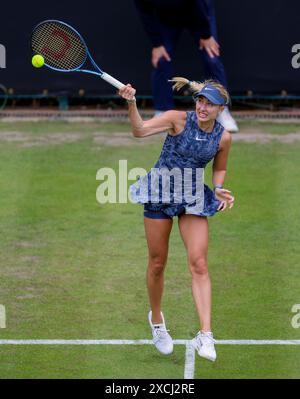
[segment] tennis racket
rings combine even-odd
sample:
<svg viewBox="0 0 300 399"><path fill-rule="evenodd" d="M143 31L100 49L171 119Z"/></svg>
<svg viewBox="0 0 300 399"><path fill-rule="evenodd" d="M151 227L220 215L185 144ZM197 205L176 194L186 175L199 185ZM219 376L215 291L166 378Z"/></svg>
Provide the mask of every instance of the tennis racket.
<svg viewBox="0 0 300 399"><path fill-rule="evenodd" d="M34 54L38 54L43 56L45 61L44 65L53 70L63 72L80 72L92 74L98 76L118 89L124 88L124 84L119 81L100 69L93 59L83 38L76 30L66 23L56 20L47 20L38 24L33 30L31 37L31 48ZM89 61L93 68L94 69L87 69L83 66Z"/></svg>

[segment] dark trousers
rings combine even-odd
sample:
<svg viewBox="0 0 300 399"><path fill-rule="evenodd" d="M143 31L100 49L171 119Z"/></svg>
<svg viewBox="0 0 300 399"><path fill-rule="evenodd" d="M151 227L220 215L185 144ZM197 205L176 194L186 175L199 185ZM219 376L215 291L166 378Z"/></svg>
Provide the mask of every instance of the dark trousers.
<svg viewBox="0 0 300 399"><path fill-rule="evenodd" d="M170 62L162 58L158 63L157 68L153 68L152 77L152 84L154 107L155 110L164 111L169 110L174 108L173 94L171 84L167 81L173 77L172 66L172 61ZM205 77L214 79L218 81L226 87L228 86L224 67L220 57L210 57L205 50L199 50L199 56L203 61ZM172 59L174 54L174 50L178 41L183 28L177 28L164 26L162 34L163 40L163 44ZM205 0L205 11L210 24L210 28L213 36L217 41L217 31L215 15L214 5L212 0ZM190 29L189 30L198 49L199 48L200 32ZM194 79L198 80L197 77Z"/></svg>

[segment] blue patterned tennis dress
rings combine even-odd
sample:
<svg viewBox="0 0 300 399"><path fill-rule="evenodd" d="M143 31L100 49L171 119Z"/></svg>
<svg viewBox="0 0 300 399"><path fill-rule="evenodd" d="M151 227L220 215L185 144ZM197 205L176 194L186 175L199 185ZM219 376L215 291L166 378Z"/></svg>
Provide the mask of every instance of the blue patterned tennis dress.
<svg viewBox="0 0 300 399"><path fill-rule="evenodd" d="M139 178L136 183L130 186L130 194L133 202L141 204L144 204L145 211L158 212L162 212L168 217L179 216L184 213L189 214L194 214L200 216L212 216L216 213L220 202L215 196L213 192L204 182L204 170L207 164L214 158L218 151L221 137L224 130L223 126L216 121L212 132L207 133L199 129L196 111L187 112L187 118L185 126L182 132L175 136L168 134L166 138L159 158L155 165L148 174ZM161 172L153 174L153 171L166 171L168 174L170 170L177 172L164 181L168 184L162 182ZM163 193L168 191L169 194L163 197ZM185 187L190 187L186 191ZM189 196L184 194L189 192ZM197 181L201 183L197 185Z"/></svg>

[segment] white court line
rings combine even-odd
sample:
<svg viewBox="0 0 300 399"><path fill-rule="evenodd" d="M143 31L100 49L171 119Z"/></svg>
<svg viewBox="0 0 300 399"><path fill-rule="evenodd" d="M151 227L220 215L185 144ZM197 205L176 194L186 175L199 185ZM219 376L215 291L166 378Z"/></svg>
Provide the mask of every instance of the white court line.
<svg viewBox="0 0 300 399"><path fill-rule="evenodd" d="M141 340L143 339L137 340L67 340L47 339L25 340L14 340L10 339L6 340L0 340L0 345L153 345L153 340ZM173 340L173 344L185 345L190 341L188 340Z"/></svg>
<svg viewBox="0 0 300 399"><path fill-rule="evenodd" d="M47 339L24 340L0 339L0 345L153 345L152 340L76 340L69 340ZM300 345L300 340L215 340L216 345ZM186 345L185 360L184 379L194 379L195 357L195 351L191 344L191 340L177 339L179 340L173 340L174 345Z"/></svg>
<svg viewBox="0 0 300 399"><path fill-rule="evenodd" d="M0 345L149 345L153 345L152 340L105 340L78 340L46 339L40 339L30 340L20 339L16 340L10 339L0 339ZM215 340L216 345L300 345L300 340ZM185 345L189 344L191 340L177 339L172 342L177 345Z"/></svg>
<svg viewBox="0 0 300 399"><path fill-rule="evenodd" d="M104 340L72 340L50 339L23 340L3 339L5 340L0 340L0 345L154 345L152 340ZM173 343L176 344L180 344L185 345L189 340L174 340Z"/></svg>
<svg viewBox="0 0 300 399"><path fill-rule="evenodd" d="M226 345L300 345L300 340L215 340L216 345L217 344Z"/></svg>
<svg viewBox="0 0 300 399"><path fill-rule="evenodd" d="M184 379L194 379L195 359L195 350L189 341L186 345L185 360Z"/></svg>

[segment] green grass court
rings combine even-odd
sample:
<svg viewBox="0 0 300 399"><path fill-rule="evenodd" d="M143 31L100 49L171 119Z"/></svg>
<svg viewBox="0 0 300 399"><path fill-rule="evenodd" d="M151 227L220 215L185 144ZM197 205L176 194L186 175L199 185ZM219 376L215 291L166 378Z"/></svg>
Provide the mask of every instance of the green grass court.
<svg viewBox="0 0 300 399"><path fill-rule="evenodd" d="M6 328L0 329L0 339L152 339L147 320L148 301L145 283L147 248L144 234L142 206L129 203L100 205L96 200L96 190L100 183L96 178L97 170L103 167L118 168L118 160L128 160L128 169L135 167L151 168L160 154L163 136L141 139L131 138L129 124L46 122L1 122L0 127L0 216L1 230L0 253L0 303L6 308ZM300 141L245 142L233 139L225 187L232 190L236 199L234 208L210 219L209 265L213 288L213 330L216 339L300 340L300 329L291 327L292 305L300 303L299 268L300 261L299 200L300 189L298 185ZM171 357L161 357L152 345L126 346L0 346L0 378L183 378L185 359L185 345L177 345ZM216 345L218 359L214 364L195 356L195 378L203 379L224 378L300 378L300 346L244 346ZM168 264L166 272L163 309L173 339L191 339L198 330L198 322L192 299L185 249L179 236L176 217L171 238ZM300 132L299 126L291 123L241 122L241 130L284 136ZM211 164L208 164L205 177L206 183L211 186Z"/></svg>

